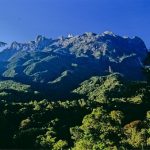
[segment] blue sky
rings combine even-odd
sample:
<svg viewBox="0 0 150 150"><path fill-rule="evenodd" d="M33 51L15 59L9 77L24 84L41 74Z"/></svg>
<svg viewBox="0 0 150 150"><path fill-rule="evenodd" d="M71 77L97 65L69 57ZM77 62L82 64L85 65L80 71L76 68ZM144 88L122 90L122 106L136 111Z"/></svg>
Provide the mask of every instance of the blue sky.
<svg viewBox="0 0 150 150"><path fill-rule="evenodd" d="M0 41L9 42L16 41L23 42L35 39L38 34L47 36L48 37L57 37L61 35L67 35L68 33L79 34L90 31L93 32L100 33L106 30L112 31L117 34L124 35L132 36L136 35L141 37L145 42L148 48L150 45L150 0L0 0Z"/></svg>

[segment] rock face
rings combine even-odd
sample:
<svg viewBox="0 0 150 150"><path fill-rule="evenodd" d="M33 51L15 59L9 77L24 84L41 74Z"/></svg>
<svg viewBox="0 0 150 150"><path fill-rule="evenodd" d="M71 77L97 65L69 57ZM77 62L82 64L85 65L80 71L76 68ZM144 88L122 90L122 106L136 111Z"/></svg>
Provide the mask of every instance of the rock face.
<svg viewBox="0 0 150 150"><path fill-rule="evenodd" d="M0 51L1 51L5 48L7 44L3 42L0 42Z"/></svg>
<svg viewBox="0 0 150 150"><path fill-rule="evenodd" d="M3 47L7 45L6 43L2 42L0 42L0 47Z"/></svg>
<svg viewBox="0 0 150 150"><path fill-rule="evenodd" d="M41 82L45 82L50 84L55 83L56 85L62 81L65 83L72 81L77 83L88 78L93 75L102 75L107 74L113 72L118 72L124 75L127 79L136 80L140 80L145 78L142 72L143 63L148 54L148 51L143 41L138 37L128 38L130 37L122 37L111 32L107 31L101 34L97 34L89 32L76 36L70 35L67 37L63 37L56 39L49 39L44 37L40 35L33 41L26 43L22 43L14 42L8 47L3 50L0 54L0 61L7 64L2 70L4 70L1 75L4 77L19 78L26 78L31 81Z"/></svg>

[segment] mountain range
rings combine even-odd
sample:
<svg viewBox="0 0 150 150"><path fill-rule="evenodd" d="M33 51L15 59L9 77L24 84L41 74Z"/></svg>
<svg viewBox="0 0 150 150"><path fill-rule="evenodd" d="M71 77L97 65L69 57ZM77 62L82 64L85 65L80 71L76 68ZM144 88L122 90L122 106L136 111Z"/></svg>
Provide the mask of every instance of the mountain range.
<svg viewBox="0 0 150 150"><path fill-rule="evenodd" d="M89 33L85 33L81 35L74 36L70 34L66 37L60 37L55 39L51 39L39 36L33 41L22 43L14 42L10 45L0 41L0 149L40 149L63 150L113 150L150 149L150 58L150 54L142 39L138 37L123 37L107 31L101 34Z"/></svg>
<svg viewBox="0 0 150 150"><path fill-rule="evenodd" d="M136 36L132 38L120 36L108 31L103 32L105 33L98 34L90 32L87 32L81 35L72 36L71 34L66 37L61 37L54 39L45 37L40 35L33 41L23 43L13 42L9 47L5 42L0 42L1 51L0 54L0 74L1 80L12 80L16 82L20 82L26 85L30 85L34 91L43 91L43 95L47 95L60 96L65 95L70 92L77 88L79 84L93 76L98 76L107 75L112 73L117 72L123 75L125 79L130 80L147 80L143 70L146 64L145 63L148 58L149 54L148 49L147 49L143 40Z"/></svg>

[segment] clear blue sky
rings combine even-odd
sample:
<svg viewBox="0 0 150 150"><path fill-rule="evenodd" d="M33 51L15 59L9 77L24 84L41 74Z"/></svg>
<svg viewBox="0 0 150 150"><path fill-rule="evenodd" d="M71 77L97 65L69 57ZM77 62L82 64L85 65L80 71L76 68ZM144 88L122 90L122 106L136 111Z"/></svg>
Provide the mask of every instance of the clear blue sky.
<svg viewBox="0 0 150 150"><path fill-rule="evenodd" d="M38 34L44 35L48 37L55 37L68 34L68 33L79 34L90 31L93 32L100 33L106 30L109 30L121 35L125 35L132 36L136 35L141 37L144 40L148 47L150 47L150 0L0 0L0 41L8 42L17 41L22 42L35 39Z"/></svg>

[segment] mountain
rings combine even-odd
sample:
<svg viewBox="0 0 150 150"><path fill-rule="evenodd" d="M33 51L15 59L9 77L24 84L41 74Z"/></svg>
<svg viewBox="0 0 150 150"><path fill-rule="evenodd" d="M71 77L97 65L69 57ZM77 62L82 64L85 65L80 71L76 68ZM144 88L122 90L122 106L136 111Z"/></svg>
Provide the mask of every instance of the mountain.
<svg viewBox="0 0 150 150"><path fill-rule="evenodd" d="M74 36L70 35L67 37L61 37L56 39L46 38L40 35L33 41L28 42L24 43L13 42L11 45L0 52L1 69L1 78L5 80L9 79L18 82L29 85L36 91L43 91L45 95L50 95L50 93L54 93L51 95L65 95L73 90L83 81L93 76L97 76L106 75L115 72L121 73L126 79L131 80L145 80L146 78L143 72L144 62L148 55L148 51L143 41L138 37L128 38L130 37L123 37L115 34L111 32L106 31L105 33L99 34L88 32L81 35Z"/></svg>
<svg viewBox="0 0 150 150"><path fill-rule="evenodd" d="M3 47L7 45L6 43L2 42L0 42L0 47Z"/></svg>
<svg viewBox="0 0 150 150"><path fill-rule="evenodd" d="M126 57L130 55L135 53L136 54L142 58L146 55L147 51L146 47L143 41L138 37L128 38L130 37L122 37L114 34L114 33L106 31L107 32L105 32L101 34L97 34L89 32L82 34L84 35L75 36L61 37L57 39L49 39L44 37L40 35L34 40L36 41L31 41L27 43L23 43L13 42L10 47L4 49L2 53L5 52L10 53L10 51L14 51L14 54L18 52L19 51L42 51L46 52L48 51L61 54L66 54L73 55L73 54L77 57L88 57L90 56L98 59L99 58L103 56L108 57L109 57L110 61L119 62L124 60L120 60L117 58L122 56Z"/></svg>
<svg viewBox="0 0 150 150"><path fill-rule="evenodd" d="M149 100L150 96L150 55L143 41L138 37L128 38L130 37L123 37L107 31L101 34L89 33L85 33L81 35L74 36L70 34L66 37L62 37L55 39L46 38L40 35L33 41L22 43L14 42L9 46L2 44L2 50L0 53L0 142L0 149L45 149L60 150L64 149L79 150L90 150L95 149L99 150L136 149L150 149L150 104Z"/></svg>
<svg viewBox="0 0 150 150"><path fill-rule="evenodd" d="M1 42L0 43L0 51L2 51L7 45L7 43Z"/></svg>

